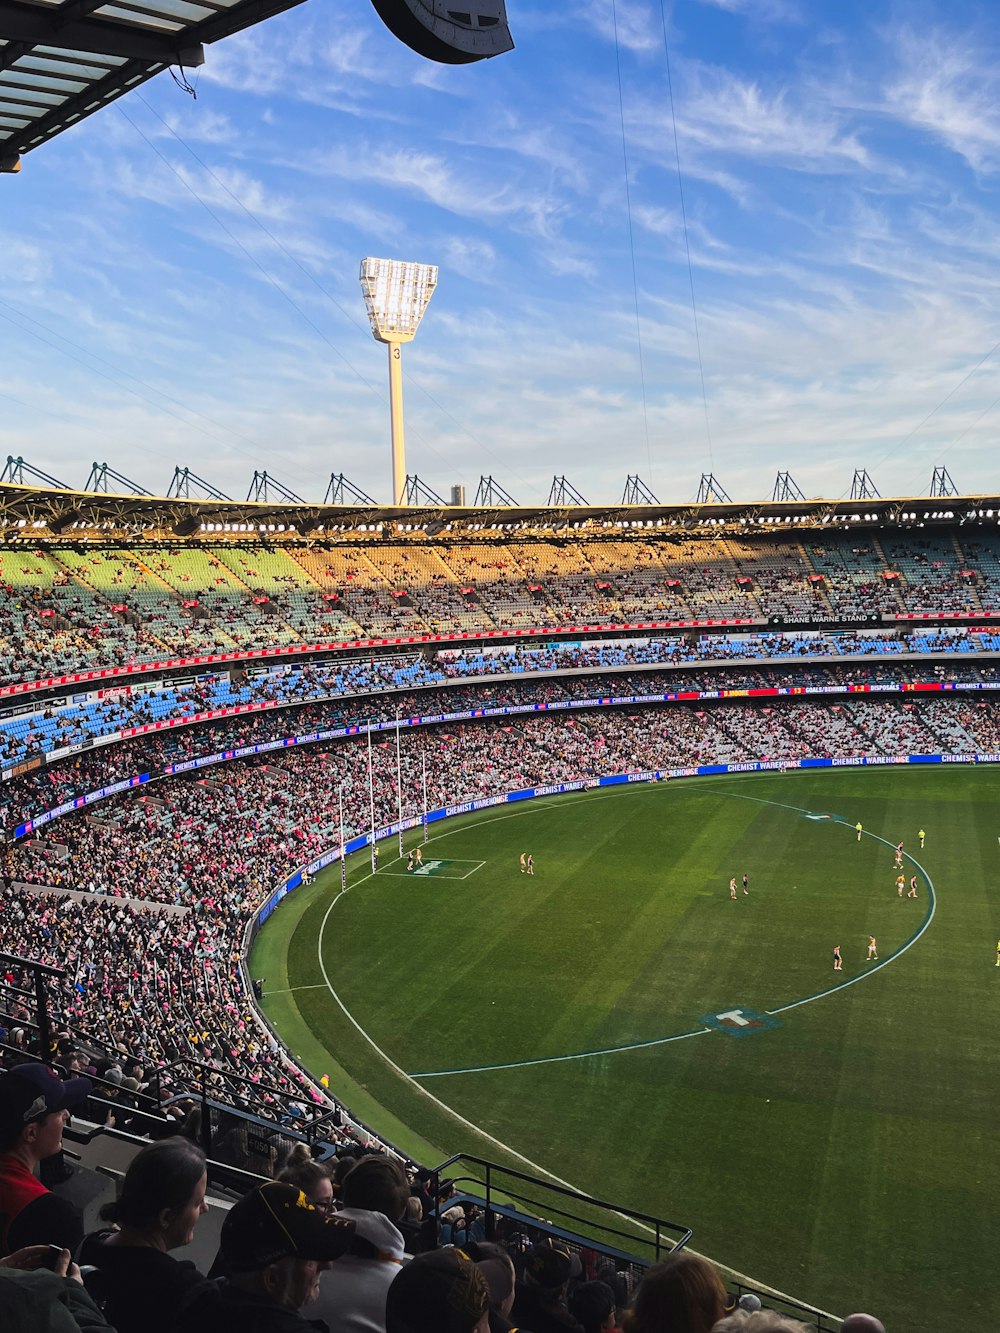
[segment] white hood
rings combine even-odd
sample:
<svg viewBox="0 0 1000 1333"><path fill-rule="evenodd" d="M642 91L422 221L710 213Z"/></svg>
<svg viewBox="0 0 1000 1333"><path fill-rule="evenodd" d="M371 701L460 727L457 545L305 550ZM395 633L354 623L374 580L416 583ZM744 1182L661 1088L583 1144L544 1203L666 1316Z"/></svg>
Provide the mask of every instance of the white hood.
<svg viewBox="0 0 1000 1333"><path fill-rule="evenodd" d="M355 1221L357 1235L375 1246L388 1257L398 1260L405 1258L404 1239L398 1228L383 1214L363 1209L351 1208L342 1208L337 1215Z"/></svg>

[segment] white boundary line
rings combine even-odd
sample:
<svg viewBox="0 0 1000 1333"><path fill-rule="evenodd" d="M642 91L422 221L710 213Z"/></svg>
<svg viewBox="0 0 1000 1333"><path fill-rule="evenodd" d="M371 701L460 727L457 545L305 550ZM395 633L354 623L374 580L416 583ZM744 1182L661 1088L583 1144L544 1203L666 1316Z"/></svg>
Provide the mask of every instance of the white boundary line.
<svg viewBox="0 0 1000 1333"><path fill-rule="evenodd" d="M316 983L283 989L265 990L265 996L295 993L299 991L311 989L321 989L325 988L325 983Z"/></svg>

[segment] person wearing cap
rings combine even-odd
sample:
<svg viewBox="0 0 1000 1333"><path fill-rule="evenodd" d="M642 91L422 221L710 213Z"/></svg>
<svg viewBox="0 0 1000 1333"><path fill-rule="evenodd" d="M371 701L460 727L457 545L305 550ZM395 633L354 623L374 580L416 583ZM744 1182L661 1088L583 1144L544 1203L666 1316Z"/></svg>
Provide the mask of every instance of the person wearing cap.
<svg viewBox="0 0 1000 1333"><path fill-rule="evenodd" d="M388 1289L385 1316L385 1333L489 1333L490 1290L486 1278L475 1263L462 1251L453 1247L421 1253L399 1270Z"/></svg>
<svg viewBox="0 0 1000 1333"><path fill-rule="evenodd" d="M387 1291L403 1264L409 1262L404 1239L397 1225L406 1211L410 1187L405 1171L397 1159L384 1155L372 1154L359 1159L343 1179L340 1194L342 1206L338 1216L354 1221L355 1233L348 1252L336 1266L322 1276L318 1301L314 1314L340 1333L384 1333Z"/></svg>
<svg viewBox="0 0 1000 1333"><path fill-rule="evenodd" d="M527 1257L521 1280L517 1282L512 1318L516 1324L529 1329L534 1333L583 1333L582 1327L569 1311L566 1302L567 1286L571 1278L580 1276L582 1268L579 1258L555 1237L532 1245Z"/></svg>
<svg viewBox="0 0 1000 1333"><path fill-rule="evenodd" d="M513 1306L515 1291L515 1269L508 1252L499 1244L483 1240L470 1242L464 1248L486 1278L490 1293L489 1324L490 1333L514 1333L514 1326L509 1317Z"/></svg>
<svg viewBox="0 0 1000 1333"><path fill-rule="evenodd" d="M222 1226L219 1255L228 1275L197 1288L181 1306L171 1333L217 1333L231 1329L244 1333L302 1333L306 1330L328 1330L324 1321L307 1319L300 1311L316 1298L320 1274L346 1253L355 1232L354 1223L334 1214L323 1213L309 1204L301 1190L286 1182L272 1181L257 1187L234 1205Z"/></svg>
<svg viewBox="0 0 1000 1333"><path fill-rule="evenodd" d="M28 1245L51 1244L74 1251L83 1236L83 1219L78 1209L46 1188L36 1176L40 1162L61 1151L63 1129L72 1110L83 1103L92 1092L91 1081L83 1077L63 1081L55 1072L41 1064L19 1064L0 1077L0 1254L8 1254Z"/></svg>

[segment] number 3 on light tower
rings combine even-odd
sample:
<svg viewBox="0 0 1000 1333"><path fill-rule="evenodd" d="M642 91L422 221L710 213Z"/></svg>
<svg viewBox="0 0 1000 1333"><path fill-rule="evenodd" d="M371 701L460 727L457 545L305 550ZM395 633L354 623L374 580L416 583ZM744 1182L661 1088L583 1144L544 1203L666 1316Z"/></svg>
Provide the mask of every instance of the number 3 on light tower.
<svg viewBox="0 0 1000 1333"><path fill-rule="evenodd" d="M401 355L401 350L398 345L394 345L392 349L392 355L395 360L399 360Z"/></svg>

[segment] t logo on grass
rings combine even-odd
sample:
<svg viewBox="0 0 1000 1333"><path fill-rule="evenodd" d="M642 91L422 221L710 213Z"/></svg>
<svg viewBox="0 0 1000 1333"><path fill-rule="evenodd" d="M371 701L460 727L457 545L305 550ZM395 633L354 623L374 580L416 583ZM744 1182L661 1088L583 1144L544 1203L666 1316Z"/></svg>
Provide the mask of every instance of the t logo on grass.
<svg viewBox="0 0 1000 1333"><path fill-rule="evenodd" d="M701 1016L701 1021L708 1026L729 1036L739 1037L781 1026L778 1020L769 1015L760 1013L744 1006L739 1006L712 1014Z"/></svg>

